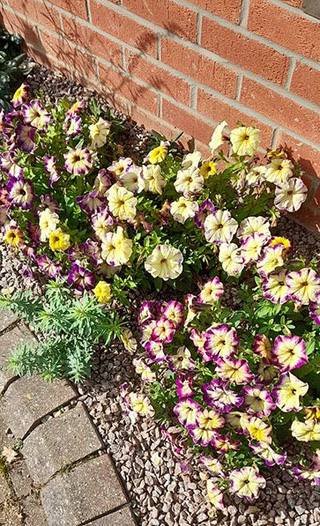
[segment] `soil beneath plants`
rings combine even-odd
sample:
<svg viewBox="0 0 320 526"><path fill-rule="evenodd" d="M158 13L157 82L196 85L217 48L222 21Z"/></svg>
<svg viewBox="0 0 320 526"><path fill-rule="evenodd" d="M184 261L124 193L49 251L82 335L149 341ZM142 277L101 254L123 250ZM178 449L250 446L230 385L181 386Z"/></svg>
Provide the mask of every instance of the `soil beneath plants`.
<svg viewBox="0 0 320 526"><path fill-rule="evenodd" d="M124 383L130 390L139 388L139 378L135 375L132 363L134 355L128 353L119 342L98 352L91 378L80 387L82 398L100 432L108 451L112 456L129 492L140 526L233 526L242 525L265 526L270 525L305 526L320 526L320 491L296 480L284 469L272 468L264 473L268 484L257 501L248 504L236 497L228 502L226 514L210 519L205 499L205 473L195 463L190 452L186 448L180 454L168 439L160 425L151 419L147 420L138 418L135 422L127 411L121 387ZM63 97L73 100L83 97L88 98L97 94L37 64L27 80L34 93L40 88L51 103ZM295 255L309 260L320 255L320 240L288 218L281 218L276 232L293 241ZM37 287L31 278L23 276L23 263L7 251L6 247L0 246L0 288L24 289ZM153 135L112 109L113 115L124 119L125 131L120 140L125 150L125 155L141 159L146 155ZM109 107L102 97L96 96L101 104ZM132 296L133 313L136 299ZM129 324L135 325L134 316Z"/></svg>

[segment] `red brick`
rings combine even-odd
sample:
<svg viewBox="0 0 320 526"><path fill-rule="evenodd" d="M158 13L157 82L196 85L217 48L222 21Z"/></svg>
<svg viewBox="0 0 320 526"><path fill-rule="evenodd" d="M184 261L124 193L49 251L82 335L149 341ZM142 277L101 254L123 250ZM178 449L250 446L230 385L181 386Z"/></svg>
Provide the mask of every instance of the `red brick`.
<svg viewBox="0 0 320 526"><path fill-rule="evenodd" d="M240 102L248 106L293 131L297 132L301 135L314 141L320 143L319 131L320 127L320 114L290 99L290 94L288 93L289 97L284 96L244 76L241 91Z"/></svg>
<svg viewBox="0 0 320 526"><path fill-rule="evenodd" d="M151 90L138 84L131 78L123 74L118 70L107 66L99 62L99 78L101 83L105 85L106 89L109 93L109 99L110 101L110 96L115 98L120 95L128 100L154 114L157 115L158 111L158 95Z"/></svg>
<svg viewBox="0 0 320 526"><path fill-rule="evenodd" d="M195 4L200 7L214 14L214 15L222 17L234 23L238 24L240 20L240 15L242 0L190 0Z"/></svg>
<svg viewBox="0 0 320 526"><path fill-rule="evenodd" d="M320 212L314 209L307 207L305 204L299 211L290 215L294 220L302 224L316 233L320 233Z"/></svg>
<svg viewBox="0 0 320 526"><path fill-rule="evenodd" d="M53 7L52 5L47 2L38 2L35 0L29 0L25 1L19 0L10 0L8 5L18 13L24 14L29 21L33 20L38 23L48 28L58 31L60 30L59 16L57 11Z"/></svg>
<svg viewBox="0 0 320 526"><path fill-rule="evenodd" d="M304 143L302 138L301 141L299 141L290 135L283 131L280 131L277 141L277 146L282 146L287 152L290 158L295 161L298 162L301 167L306 173L316 177L320 178L320 148L318 149L312 147Z"/></svg>
<svg viewBox="0 0 320 526"><path fill-rule="evenodd" d="M36 48L28 48L28 55L32 58L37 62L40 63L53 70L60 73L69 78L73 78L69 67L63 64L57 59L53 57L48 56L42 53Z"/></svg>
<svg viewBox="0 0 320 526"><path fill-rule="evenodd" d="M319 88L320 84L320 71L298 61L295 67L291 84L290 90L304 98L311 101L320 106L320 92Z"/></svg>
<svg viewBox="0 0 320 526"><path fill-rule="evenodd" d="M222 93L230 97L235 98L236 94L237 74L223 65L202 55L202 54L187 48L179 43L169 39L162 39L161 44L161 61L173 68L191 77L197 81Z"/></svg>
<svg viewBox="0 0 320 526"><path fill-rule="evenodd" d="M202 25L202 46L224 58L275 83L282 85L284 84L289 64L289 58L283 54L263 44L245 36L232 29L221 26L216 22L204 17Z"/></svg>
<svg viewBox="0 0 320 526"><path fill-rule="evenodd" d="M63 27L64 35L70 40L86 49L95 55L104 59L115 65L122 66L122 61L121 46L104 36L86 26L79 24L76 20L63 16Z"/></svg>
<svg viewBox="0 0 320 526"><path fill-rule="evenodd" d="M175 131L173 127L166 123L165 123L160 119L151 115L140 108L136 106L133 106L131 112L131 118L136 122L147 130L153 130L161 134L168 139L172 139L175 135Z"/></svg>
<svg viewBox="0 0 320 526"><path fill-rule="evenodd" d="M213 130L213 124L212 126L207 123L198 116L196 116L193 110L187 111L176 106L175 104L163 99L162 102L162 118L178 129L187 133L192 137L204 143L209 143Z"/></svg>
<svg viewBox="0 0 320 526"><path fill-rule="evenodd" d="M1 11L3 19L0 23L5 26L10 32L16 32L20 34L24 39L28 46L40 44L39 43L38 35L36 29L32 23L30 24L16 14L4 10L3 5Z"/></svg>
<svg viewBox="0 0 320 526"><path fill-rule="evenodd" d="M142 53L156 57L157 51L157 36L153 31L129 18L120 14L104 5L100 4L94 0L91 0L91 9L92 23L104 31L137 48Z"/></svg>
<svg viewBox="0 0 320 526"><path fill-rule="evenodd" d="M87 15L86 6L85 0L50 0L51 3L81 18L86 20L87 19Z"/></svg>
<svg viewBox="0 0 320 526"><path fill-rule="evenodd" d="M253 125L258 127L261 131L263 140L262 142L265 147L270 146L273 131L272 127L260 122L256 119L249 116L232 106L220 100L219 98L207 93L203 90L198 90L198 103L197 108L199 112L217 122L225 120L228 122L230 128L233 128L240 122L245 125Z"/></svg>
<svg viewBox="0 0 320 526"><path fill-rule="evenodd" d="M318 184L317 188L314 195L312 202L312 207L313 205L316 209L320 210L320 185Z"/></svg>
<svg viewBox="0 0 320 526"><path fill-rule="evenodd" d="M40 30L40 37L41 43L39 49L41 53L55 57L65 65L70 66L81 74L91 77L95 76L94 58L77 49L66 40L61 37L48 34Z"/></svg>
<svg viewBox="0 0 320 526"><path fill-rule="evenodd" d="M195 42L196 40L197 16L196 12L187 7L178 4L170 0L161 0L161 4L159 4L159 0L123 0L123 6L145 19L150 21L159 26L163 27L170 32L188 40Z"/></svg>
<svg viewBox="0 0 320 526"><path fill-rule="evenodd" d="M152 63L137 53L134 53L126 50L126 59L127 71L134 76L146 82L151 85L156 89L187 105L190 105L191 93L191 88L189 83L178 77L173 75L157 65Z"/></svg>
<svg viewBox="0 0 320 526"><path fill-rule="evenodd" d="M320 60L320 43L319 32L320 26L318 21L313 21L289 10L270 3L265 0L252 0L251 3L248 25L248 29L268 39L311 59L316 60Z"/></svg>

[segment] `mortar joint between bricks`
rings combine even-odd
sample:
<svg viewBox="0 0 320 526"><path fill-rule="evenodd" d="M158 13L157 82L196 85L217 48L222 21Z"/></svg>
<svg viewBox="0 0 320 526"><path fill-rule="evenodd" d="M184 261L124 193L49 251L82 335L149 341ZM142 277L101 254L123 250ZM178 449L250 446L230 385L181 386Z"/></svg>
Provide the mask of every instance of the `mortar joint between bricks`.
<svg viewBox="0 0 320 526"><path fill-rule="evenodd" d="M242 0L242 3L240 13L240 25L243 27L247 28L248 19L249 15L250 5L250 0Z"/></svg>

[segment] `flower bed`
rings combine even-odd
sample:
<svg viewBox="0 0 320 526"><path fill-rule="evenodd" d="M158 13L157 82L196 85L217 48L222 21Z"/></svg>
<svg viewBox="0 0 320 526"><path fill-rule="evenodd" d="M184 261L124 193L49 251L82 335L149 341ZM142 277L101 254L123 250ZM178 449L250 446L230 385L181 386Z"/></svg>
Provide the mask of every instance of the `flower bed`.
<svg viewBox="0 0 320 526"><path fill-rule="evenodd" d="M298 210L306 197L307 190L300 178L299 170L282 151L269 151L262 163L256 154L260 141L260 130L241 126L224 137L225 122L214 131L210 145L212 156L203 162L198 151L182 156L176 144L160 138L141 166L118 150L117 135L123 124L103 114L95 102L70 105L63 101L55 108L46 107L41 100L25 101L29 91L24 85L14 97L15 111L2 117L3 138L1 160L2 177L1 212L4 238L7 244L25 255L31 271L42 272L50 278L67 281L69 286L80 293L91 290L101 305L110 305L111 299L127 305L129 289L156 290L160 300L142 305L139 319L144 355L134 363L146 384L144 392L127 394L130 410L170 422L177 417L181 425L181 433L196 444L194 453L211 472L207 485L209 500L217 509L223 509L223 493L228 490L248 499L255 498L265 482L258 469L264 465L282 464L286 457L279 449L289 429L297 440L310 443L315 451L320 437L317 408L319 296L320 286L316 261L307 264L290 256L291 242L271 234L281 212ZM317 451L311 466L304 462L302 447L295 472L300 478L319 483ZM31 369L25 352L15 356L15 365L22 374ZM128 351L136 348L135 336L128 330L121 333ZM40 353L35 369L46 375L48 368ZM175 295L187 294L185 302L168 299L175 289ZM227 300L227 293L237 298L237 308ZM50 376L61 375L60 369L51 372ZM195 294L196 282L200 285L199 294Z"/></svg>

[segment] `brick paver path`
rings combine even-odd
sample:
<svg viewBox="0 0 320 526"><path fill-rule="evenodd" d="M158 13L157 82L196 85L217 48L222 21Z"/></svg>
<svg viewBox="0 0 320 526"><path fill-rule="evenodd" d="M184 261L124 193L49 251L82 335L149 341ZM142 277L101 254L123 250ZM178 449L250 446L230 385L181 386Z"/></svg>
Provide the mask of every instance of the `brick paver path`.
<svg viewBox="0 0 320 526"><path fill-rule="evenodd" d="M82 402L77 400L79 396L74 386L64 381L45 383L40 377L18 378L7 369L7 361L13 348L21 342L35 340L30 331L15 318L9 310L0 313L0 526L97 526L136 526L126 493L111 459L104 449L103 443ZM20 452L10 464L4 460L5 448L13 448Z"/></svg>

